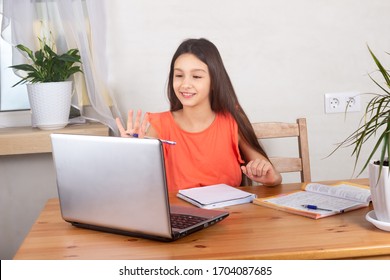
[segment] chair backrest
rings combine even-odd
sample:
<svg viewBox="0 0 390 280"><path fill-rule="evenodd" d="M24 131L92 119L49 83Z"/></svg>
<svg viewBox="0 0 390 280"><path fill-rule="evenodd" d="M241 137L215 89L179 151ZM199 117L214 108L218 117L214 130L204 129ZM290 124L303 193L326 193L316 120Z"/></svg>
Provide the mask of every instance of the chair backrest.
<svg viewBox="0 0 390 280"><path fill-rule="evenodd" d="M252 123L253 128L258 139L282 138L289 137L296 137L298 142L299 157L295 158L287 157L270 157L270 160L275 167L280 173L293 172L300 172L301 182L311 182L311 176L309 154L308 139L306 122L306 118L299 118L296 123L270 122L266 122ZM242 184L248 185L252 184L251 180L245 176Z"/></svg>

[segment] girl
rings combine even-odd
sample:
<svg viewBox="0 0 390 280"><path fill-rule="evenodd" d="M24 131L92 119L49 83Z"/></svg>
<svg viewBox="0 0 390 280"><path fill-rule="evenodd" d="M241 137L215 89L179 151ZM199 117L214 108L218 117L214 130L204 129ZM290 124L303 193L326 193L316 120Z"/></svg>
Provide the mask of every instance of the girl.
<svg viewBox="0 0 390 280"><path fill-rule="evenodd" d="M239 186L242 180L242 172L252 180L267 186L279 185L282 180L281 176L271 164L266 154L260 146L249 121L239 103L231 82L223 64L220 54L214 44L205 39L190 39L183 42L178 48L171 61L168 85L168 96L170 103L170 111L159 113L147 113L141 123L142 111L138 111L133 125L133 111L129 110L127 129L122 126L121 120L117 119L118 128L122 137L150 137L176 141L176 145L164 144L164 150L168 189L173 190L223 183L233 186Z"/></svg>

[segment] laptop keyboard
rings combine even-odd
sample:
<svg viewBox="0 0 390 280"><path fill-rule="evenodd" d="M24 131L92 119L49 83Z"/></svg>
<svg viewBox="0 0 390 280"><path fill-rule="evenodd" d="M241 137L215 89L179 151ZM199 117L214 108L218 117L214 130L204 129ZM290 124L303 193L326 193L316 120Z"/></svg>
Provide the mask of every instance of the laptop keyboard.
<svg viewBox="0 0 390 280"><path fill-rule="evenodd" d="M189 215L177 214L171 214L171 224L173 228L183 229L194 225L200 222L207 220L207 219L202 217Z"/></svg>

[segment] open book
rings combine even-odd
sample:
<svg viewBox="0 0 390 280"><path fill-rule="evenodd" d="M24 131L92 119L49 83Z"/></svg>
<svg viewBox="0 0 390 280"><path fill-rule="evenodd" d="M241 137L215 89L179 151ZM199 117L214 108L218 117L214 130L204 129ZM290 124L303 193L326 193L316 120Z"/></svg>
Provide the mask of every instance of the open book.
<svg viewBox="0 0 390 280"><path fill-rule="evenodd" d="M368 187L347 182L342 182L333 186L315 183L311 183L303 185L302 190L292 192L264 198L258 198L253 201L254 204L260 205L316 219L338 214L360 208L368 206L371 200L371 194Z"/></svg>
<svg viewBox="0 0 390 280"><path fill-rule="evenodd" d="M215 208L219 208L232 205L247 203L251 202L257 195L223 184L192 188L188 189L180 190L177 194L178 197L199 207L208 209Z"/></svg>

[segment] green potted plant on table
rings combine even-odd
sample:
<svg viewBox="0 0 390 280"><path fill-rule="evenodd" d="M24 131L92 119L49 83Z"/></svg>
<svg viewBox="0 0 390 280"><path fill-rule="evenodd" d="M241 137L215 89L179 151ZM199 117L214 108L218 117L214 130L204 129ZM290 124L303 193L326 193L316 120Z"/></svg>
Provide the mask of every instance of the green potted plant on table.
<svg viewBox="0 0 390 280"><path fill-rule="evenodd" d="M354 146L352 153L355 157L355 169L361 156L362 148L370 137L377 137L376 141L367 159L364 163L359 175L368 167L371 194L374 210L369 212L366 217L368 221L372 222L376 226L384 230L390 231L390 173L389 166L390 144L390 75L388 69L387 71L369 47L369 51L385 83L383 85L376 80L369 74L370 79L381 89L381 93L376 93L368 103L361 123L358 128L348 137L336 147L336 151L339 147ZM379 158L375 158L379 154Z"/></svg>
<svg viewBox="0 0 390 280"><path fill-rule="evenodd" d="M22 64L10 66L13 69L22 71L27 74L17 83L14 86L21 84L27 83L27 89L32 115L32 125L45 130L63 128L68 124L70 108L71 109L72 81L67 80L74 74L81 71L80 65L81 61L78 49L71 49L65 53L58 55L54 50L54 44L50 46L43 40L38 38L40 42L40 48L35 52L23 45L20 44L15 47L25 53L31 62L30 64Z"/></svg>

